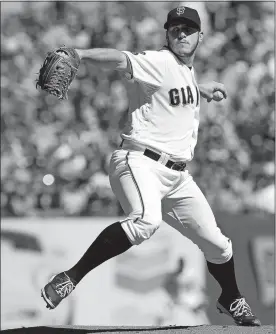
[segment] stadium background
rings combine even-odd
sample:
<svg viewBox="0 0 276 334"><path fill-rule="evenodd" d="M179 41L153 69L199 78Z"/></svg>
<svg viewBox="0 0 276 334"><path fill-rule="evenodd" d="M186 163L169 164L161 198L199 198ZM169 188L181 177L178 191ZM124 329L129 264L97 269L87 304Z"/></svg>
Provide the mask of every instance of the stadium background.
<svg viewBox="0 0 276 334"><path fill-rule="evenodd" d="M100 70L88 63L82 63L77 76L70 89L68 101L60 101L37 90L34 85L38 72L47 52L62 44L79 48L112 47L122 50L138 51L159 48L164 44L164 32L163 25L168 11L180 2L1 2L1 216L6 228L28 222L30 226L43 225L45 231L54 228L49 222L62 225L66 236L65 216L74 228L74 233L83 234L81 223L91 216L91 229L101 221L112 221L113 217L122 216L122 211L109 186L108 169L110 155L120 142L120 135L126 115L128 103L126 92L118 73ZM255 235L273 236L274 190L275 113L274 50L275 6L274 2L182 2L199 10L203 23L204 41L197 54L195 65L199 83L213 80L223 82L228 90L228 99L220 103L202 101L199 137L193 162L189 164L189 169L215 211L221 211L219 225L238 225L231 238L240 233L245 238L238 241L242 245L250 230ZM274 282L271 283L271 271L274 267L274 239L271 245L271 239L262 239L261 244L271 262L269 281L270 291L274 291ZM265 321L271 324L274 304L264 305L264 314L272 314ZM250 285L250 291L257 291L258 280L266 280L256 274ZM242 272L242 261L239 276L245 286L247 281ZM256 295L254 306L259 307L262 298ZM248 254L248 268L256 273ZM41 239L45 238L46 232L35 234ZM11 285L16 281L12 275L8 280ZM236 257L244 253L242 247ZM62 244L57 238L56 245Z"/></svg>

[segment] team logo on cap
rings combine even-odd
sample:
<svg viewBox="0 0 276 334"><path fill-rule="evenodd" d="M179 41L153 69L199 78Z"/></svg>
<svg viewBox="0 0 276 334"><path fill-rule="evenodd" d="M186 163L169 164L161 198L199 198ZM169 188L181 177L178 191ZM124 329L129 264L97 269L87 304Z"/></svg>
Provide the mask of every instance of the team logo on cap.
<svg viewBox="0 0 276 334"><path fill-rule="evenodd" d="M183 14L184 14L185 10L185 8L183 5L182 7L178 7L176 11L177 15L179 15L179 16Z"/></svg>

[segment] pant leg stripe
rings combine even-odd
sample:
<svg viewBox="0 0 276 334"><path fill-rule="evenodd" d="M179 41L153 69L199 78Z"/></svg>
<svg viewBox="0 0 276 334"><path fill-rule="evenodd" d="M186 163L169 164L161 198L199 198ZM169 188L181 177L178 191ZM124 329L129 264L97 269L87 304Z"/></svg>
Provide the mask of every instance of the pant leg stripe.
<svg viewBox="0 0 276 334"><path fill-rule="evenodd" d="M138 193L140 200L142 208L142 217L141 217L143 220L144 216L145 209L144 205L143 200L140 189L139 188L139 187L135 178L132 170L129 164L129 159L128 157L130 152L128 152L126 156L126 159L127 165L130 171L131 175L132 178Z"/></svg>

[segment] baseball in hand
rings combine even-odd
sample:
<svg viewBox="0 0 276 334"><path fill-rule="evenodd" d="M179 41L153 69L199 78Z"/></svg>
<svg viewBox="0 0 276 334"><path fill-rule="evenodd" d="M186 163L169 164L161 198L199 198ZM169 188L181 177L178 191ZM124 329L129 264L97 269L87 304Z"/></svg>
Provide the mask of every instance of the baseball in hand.
<svg viewBox="0 0 276 334"><path fill-rule="evenodd" d="M224 97L223 93L219 92L221 91L217 91L213 93L213 100L218 102L222 100Z"/></svg>

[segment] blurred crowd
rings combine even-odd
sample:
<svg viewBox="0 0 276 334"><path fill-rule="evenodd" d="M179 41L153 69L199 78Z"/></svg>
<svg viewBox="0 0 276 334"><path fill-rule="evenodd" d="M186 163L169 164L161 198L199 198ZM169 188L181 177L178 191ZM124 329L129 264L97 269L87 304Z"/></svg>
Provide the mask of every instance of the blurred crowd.
<svg viewBox="0 0 276 334"><path fill-rule="evenodd" d="M121 50L140 51L159 48L165 43L163 24L168 11L179 4L175 2L156 3L134 2L15 2L2 4L1 35L1 206L1 216L70 215L121 215L122 211L109 186L108 173L110 154L121 143L120 134L127 114L128 98L124 84L118 73L96 68L88 62L82 62L76 78L70 88L68 101L61 101L36 89L35 84L40 67L48 51L62 45L80 48L109 47ZM274 59L274 2L203 2L196 3L204 21L204 41L197 53L195 65L199 83L213 80L223 82L228 90L228 98L222 102L202 102L199 136L194 159L189 165L189 169L215 210L227 210L238 212L249 210L247 199L252 193L274 183L274 147L275 143L274 112L275 108Z"/></svg>

